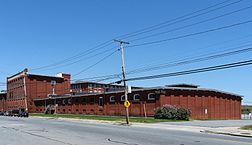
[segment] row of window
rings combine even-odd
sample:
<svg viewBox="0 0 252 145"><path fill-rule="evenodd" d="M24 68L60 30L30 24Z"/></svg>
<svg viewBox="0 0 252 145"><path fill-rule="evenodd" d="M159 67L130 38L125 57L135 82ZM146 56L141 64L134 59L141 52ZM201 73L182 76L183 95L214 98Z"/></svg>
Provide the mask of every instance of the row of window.
<svg viewBox="0 0 252 145"><path fill-rule="evenodd" d="M148 96L148 100L155 100L156 98L154 93L149 93ZM140 95L139 94L135 94L133 97L133 100L136 101L140 101ZM115 96L110 96L110 102L115 102ZM125 97L123 94L121 97L121 101L125 101Z"/></svg>
<svg viewBox="0 0 252 145"><path fill-rule="evenodd" d="M156 99L156 95L153 93L149 93L148 96L148 100L154 100ZM63 105L67 104L71 104L71 102L72 104L71 99L63 99L62 102ZM138 94L136 94L133 96L133 100L136 101L140 101L140 97L142 97ZM110 96L109 101L112 103L116 101L115 96ZM102 105L104 101L103 102L103 97L99 97L99 101L98 99L99 104L102 104L99 106L103 106ZM91 104L95 103L95 101L94 97L90 97L90 99L89 97L90 101L89 103ZM86 103L87 102L87 98L85 97L82 98L82 103ZM120 98L121 101L125 101L125 97L123 94ZM75 102L79 102L79 99L76 99ZM58 103L60 103L59 101Z"/></svg>
<svg viewBox="0 0 252 145"><path fill-rule="evenodd" d="M88 84L87 89L88 87L89 89L96 88L108 88L115 89L124 88L121 86L116 86L104 84ZM77 89L86 88L86 86L87 84L72 84L71 87L71 89Z"/></svg>

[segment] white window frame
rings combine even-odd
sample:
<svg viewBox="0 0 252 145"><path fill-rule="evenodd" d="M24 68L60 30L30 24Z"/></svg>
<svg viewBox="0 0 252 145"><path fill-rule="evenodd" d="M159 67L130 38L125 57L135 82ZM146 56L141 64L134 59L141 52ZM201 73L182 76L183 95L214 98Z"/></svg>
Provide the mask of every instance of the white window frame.
<svg viewBox="0 0 252 145"><path fill-rule="evenodd" d="M135 101L140 101L140 94L134 94L133 99ZM139 99L134 98L136 97L134 96L139 95Z"/></svg>
<svg viewBox="0 0 252 145"><path fill-rule="evenodd" d="M156 100L156 96L155 98L151 98L150 95L155 95L155 93L149 93L148 96L148 100Z"/></svg>
<svg viewBox="0 0 252 145"><path fill-rule="evenodd" d="M125 101L125 95L122 95L121 97L121 101ZM124 96L124 100L123 98Z"/></svg>
<svg viewBox="0 0 252 145"><path fill-rule="evenodd" d="M115 102L115 96L111 96L110 97L110 102ZM114 100L111 99L113 97L114 97Z"/></svg>

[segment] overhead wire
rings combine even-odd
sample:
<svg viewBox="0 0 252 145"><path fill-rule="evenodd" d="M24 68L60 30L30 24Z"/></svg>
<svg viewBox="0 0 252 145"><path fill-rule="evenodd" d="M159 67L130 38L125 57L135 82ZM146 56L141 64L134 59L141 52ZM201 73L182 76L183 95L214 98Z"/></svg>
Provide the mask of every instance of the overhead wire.
<svg viewBox="0 0 252 145"><path fill-rule="evenodd" d="M148 42L141 43L139 44L131 45L127 46L127 48L130 47L137 47L145 45L149 45L154 44L161 43L174 40L180 39L188 37L196 36L197 35L201 35L203 34L212 32L221 30L230 28L242 25L247 24L252 22L252 20L246 20L248 21L238 22L240 23L235 23L233 24L220 27L206 30L193 33L185 34L187 35L182 35L178 36L165 39L159 40Z"/></svg>
<svg viewBox="0 0 252 145"><path fill-rule="evenodd" d="M72 61L79 58L95 52L96 51L104 48L108 46L113 44L113 41L111 40L107 41L106 42L96 46L84 51L84 52L78 54L63 60L59 61L55 63L39 67L30 69L30 70L34 71L35 70L40 70L42 69L54 67L59 65L64 64L67 62ZM108 43L109 42L111 43Z"/></svg>
<svg viewBox="0 0 252 145"><path fill-rule="evenodd" d="M183 26L168 30L168 31L161 32L157 33L142 37L131 40L128 41L132 42L137 41L148 38L157 36L165 34L176 31L184 29L190 27L194 26L207 22L221 18L237 13L242 11L247 10L251 8L252 8L252 5L246 7L233 11L220 15L210 18L206 19L205 20L194 23L187 25Z"/></svg>
<svg viewBox="0 0 252 145"><path fill-rule="evenodd" d="M86 71L92 68L100 63L114 54L119 50L116 50L114 51L108 55L104 57L95 63L84 69L73 75L73 77L77 76Z"/></svg>
<svg viewBox="0 0 252 145"><path fill-rule="evenodd" d="M237 47L236 47L229 49L216 52L214 52L206 54L200 56L190 57L191 58L186 58L171 62L153 66L138 68L140 69L135 69L128 72L127 71L128 76L129 74L133 74L145 72L162 69L170 67L178 66L188 64L205 61L215 59L224 57L234 55L243 53L247 52L252 51L252 49L251 47L239 49L236 48L239 48L247 46L251 46L252 44L252 43L241 46Z"/></svg>
<svg viewBox="0 0 252 145"><path fill-rule="evenodd" d="M140 30L123 35L119 36L119 38L125 39L136 36L156 30L181 22L197 17L214 11L230 6L241 2L244 0L239 0L228 4L214 9L203 13L198 14L197 13L213 8L226 3L232 0L225 0L225 1L218 3L202 9L180 16L173 19L168 20L164 22L151 26ZM196 14L198 15L192 16L190 15L193 15ZM192 17L187 17L190 16L191 16ZM176 22L173 22L174 21Z"/></svg>
<svg viewBox="0 0 252 145"><path fill-rule="evenodd" d="M245 45L229 49L222 51L206 54L205 53L204 57L193 57L176 61L160 65L158 65L150 67L137 69L126 72L127 76L128 75L139 73L142 73L155 70L158 70L171 67L194 63L199 62L215 59L239 54L243 53L250 52L252 51L252 47L243 48L241 49L236 49L246 46L250 46L252 45L251 43ZM90 78L86 78L85 80L100 81L109 80L117 78L122 75L119 73L120 74L116 74L104 76ZM220 52L224 52L225 53L220 53Z"/></svg>
<svg viewBox="0 0 252 145"><path fill-rule="evenodd" d="M85 53L86 55L89 54L91 51L91 53L96 50L99 49L103 48L109 45L113 44L112 39L111 39L90 49L86 50L86 51L81 53L68 58L57 62L52 64L35 68L30 69L33 70L41 70L41 69L53 67L63 63L63 64L70 61L74 60L84 55ZM232 0L227 0L222 2L221 2L210 6L206 8L201 9L193 12L176 18L153 26L137 31L138 32L144 31L161 25L166 24L169 22L171 22L188 16L199 13L199 12L207 10L215 7L226 3ZM240 1L236 1L223 6L213 10L212 11L223 8L240 2L244 0L238 0ZM119 36L115 38L120 38L120 36ZM124 36L131 34L129 33ZM211 12L211 11L207 12L207 13ZM130 33L132 34L136 32ZM202 15L204 14L199 14ZM146 33L145 31L144 33Z"/></svg>
<svg viewBox="0 0 252 145"><path fill-rule="evenodd" d="M171 73L160 74L156 75L152 75L140 77L136 77L127 79L124 81L134 81L143 80L154 79L161 78L172 77L186 75L200 73L212 71L227 69L232 68L239 67L243 66L252 65L252 60L248 60L244 61L237 62L226 64L213 66L201 68L196 69L192 69L184 71L175 72ZM124 80L119 80L121 81L117 81L109 84L117 83L118 84L122 82Z"/></svg>

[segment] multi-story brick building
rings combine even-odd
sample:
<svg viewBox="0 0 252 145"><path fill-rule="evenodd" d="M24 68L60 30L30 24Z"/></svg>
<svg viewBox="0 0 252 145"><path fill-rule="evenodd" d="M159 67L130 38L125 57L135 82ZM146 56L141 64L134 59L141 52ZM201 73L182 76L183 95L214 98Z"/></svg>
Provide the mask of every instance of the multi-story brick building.
<svg viewBox="0 0 252 145"><path fill-rule="evenodd" d="M167 104L171 105L175 105L191 109L192 113L192 118L205 119L240 119L241 115L241 104L242 96L226 92L216 90L199 88L197 87L199 86L182 84L183 85L172 85L164 87L133 89L131 93L129 93L129 101L131 102L131 106L129 108L129 112L131 116L153 116L155 108L160 107ZM36 112L43 113L47 107L47 105L56 106L52 108L56 109L57 113L68 114L84 114L107 115L125 115L125 109L123 104L125 100L123 91L116 91L112 92L108 92L91 94L71 95L57 96L50 98L38 98L34 99L35 104L36 108Z"/></svg>
<svg viewBox="0 0 252 145"><path fill-rule="evenodd" d="M80 81L78 81L74 83L71 83L71 90L72 94L79 94L84 93L82 94L89 93L87 94L94 93L101 93L115 91L120 91L124 89L125 88L121 85L117 85L101 83L86 81L87 82ZM138 87L130 87L133 89L140 88Z"/></svg>
<svg viewBox="0 0 252 145"><path fill-rule="evenodd" d="M83 82L73 83L70 89L70 75L61 73L56 76L52 76L29 74L27 68L24 71L7 78L7 96L2 106L3 110L21 109L26 110L31 113L42 113L46 112L51 113L55 112L65 114L84 114L107 115L125 115L125 108L123 104L125 100L122 86L88 82ZM179 85L169 85L164 87L146 88L141 88L133 87L131 92L129 94L129 100L131 104L129 108L129 112L131 116L153 116L156 108L167 104L171 105L175 105L191 109L192 113L192 118L213 119L240 119L241 115L241 104L242 96L226 92L210 89L199 88L199 86L193 85L181 84Z"/></svg>
<svg viewBox="0 0 252 145"><path fill-rule="evenodd" d="M28 69L25 69L25 70L7 78L7 91L6 106L7 106L6 110L10 110L17 109L25 110L29 112L35 112L35 107L33 99L36 98L47 98L49 93L50 94L69 94L70 92L70 75L61 73L56 76L50 76L42 75L30 74L28 73Z"/></svg>
<svg viewBox="0 0 252 145"><path fill-rule="evenodd" d="M6 99L7 93L5 92L0 92L0 112L4 112L6 109Z"/></svg>

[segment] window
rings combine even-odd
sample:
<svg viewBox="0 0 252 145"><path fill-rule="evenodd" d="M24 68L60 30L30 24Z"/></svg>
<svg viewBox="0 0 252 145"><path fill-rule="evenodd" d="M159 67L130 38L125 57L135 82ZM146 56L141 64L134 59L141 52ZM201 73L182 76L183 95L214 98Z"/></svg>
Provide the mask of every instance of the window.
<svg viewBox="0 0 252 145"><path fill-rule="evenodd" d="M125 101L125 96L123 94L121 97L121 101Z"/></svg>
<svg viewBox="0 0 252 145"><path fill-rule="evenodd" d="M149 93L148 96L148 100L155 100L156 98L155 94L153 93Z"/></svg>
<svg viewBox="0 0 252 145"><path fill-rule="evenodd" d="M66 103L65 99L63 99L62 102L63 105L67 104Z"/></svg>
<svg viewBox="0 0 252 145"><path fill-rule="evenodd" d="M105 105L104 104L103 97L99 97L98 105L101 106Z"/></svg>
<svg viewBox="0 0 252 145"><path fill-rule="evenodd" d="M90 104L94 104L95 100L94 97L90 97Z"/></svg>
<svg viewBox="0 0 252 145"><path fill-rule="evenodd" d="M77 97L75 100L76 105L77 104L79 104L79 99Z"/></svg>
<svg viewBox="0 0 252 145"><path fill-rule="evenodd" d="M71 99L68 99L68 104L71 104Z"/></svg>
<svg viewBox="0 0 252 145"><path fill-rule="evenodd" d="M115 96L110 96L110 102L115 102Z"/></svg>
<svg viewBox="0 0 252 145"><path fill-rule="evenodd" d="M83 97L82 99L82 103L85 104L86 104L86 97Z"/></svg>
<svg viewBox="0 0 252 145"><path fill-rule="evenodd" d="M140 99L140 95L139 94L135 94L133 97L133 98L135 101L139 101Z"/></svg>

